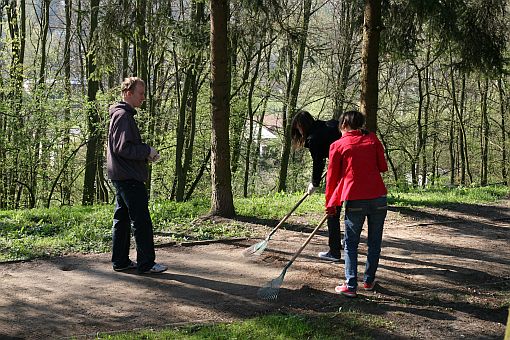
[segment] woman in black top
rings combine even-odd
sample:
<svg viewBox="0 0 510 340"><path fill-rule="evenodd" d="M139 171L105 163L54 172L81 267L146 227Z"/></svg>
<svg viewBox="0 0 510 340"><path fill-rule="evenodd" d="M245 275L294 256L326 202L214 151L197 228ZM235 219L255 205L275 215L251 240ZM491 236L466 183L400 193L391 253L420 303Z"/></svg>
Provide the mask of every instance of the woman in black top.
<svg viewBox="0 0 510 340"><path fill-rule="evenodd" d="M313 162L313 167L312 178L307 190L308 195L313 194L316 190L320 183L325 165L325 161L328 157L330 144L339 139L341 135L338 129L338 120L333 120L324 121L314 119L308 111L299 111L294 117L291 126L291 136L294 149L304 147L309 149ZM327 220L329 239L329 251L319 253L320 259L336 262L340 261L341 255L340 223L339 219L340 215L340 207L338 207L335 215L329 216Z"/></svg>

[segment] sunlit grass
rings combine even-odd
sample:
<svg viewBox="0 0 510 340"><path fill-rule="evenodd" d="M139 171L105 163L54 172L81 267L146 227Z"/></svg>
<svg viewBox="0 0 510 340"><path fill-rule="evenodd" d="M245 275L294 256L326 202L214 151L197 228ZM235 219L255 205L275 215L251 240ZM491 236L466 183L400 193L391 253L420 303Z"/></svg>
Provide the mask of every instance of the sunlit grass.
<svg viewBox="0 0 510 340"><path fill-rule="evenodd" d="M509 197L510 193L510 188L506 186L488 186L486 187L460 187L452 189L446 188L414 189L390 189L388 197L389 204L400 206L433 206L438 207L456 204L484 204L496 201L505 197Z"/></svg>
<svg viewBox="0 0 510 340"><path fill-rule="evenodd" d="M146 330L116 334L98 334L97 339L119 340L138 339L148 339L152 340L169 339L195 340L202 339L215 339L272 340L313 339L333 340L342 339L373 339L372 334L383 329L393 329L393 325L381 317L352 312L343 312L314 318L297 315L268 315L237 322L225 324L225 323L210 325L197 325L180 328L157 330Z"/></svg>
<svg viewBox="0 0 510 340"><path fill-rule="evenodd" d="M58 207L23 210L0 211L0 261L32 258L59 255L71 252L105 252L110 251L113 205L97 205L90 207L75 206L71 207ZM250 237L250 231L240 220L227 220L220 223L210 220L196 218L208 214L210 207L209 199L200 198L185 202L161 201L151 202L150 209L155 231L167 235L170 241L204 240L237 237ZM390 188L388 196L389 204L397 206L431 206L440 207L455 204L486 204L508 196L510 192L507 186L490 186L479 188L468 188L398 189ZM248 198L236 198L234 203L237 214L242 217L258 219L281 220L302 197L304 193L277 193L264 196ZM324 194L317 193L307 198L292 215L308 218L310 223L317 223L324 211Z"/></svg>

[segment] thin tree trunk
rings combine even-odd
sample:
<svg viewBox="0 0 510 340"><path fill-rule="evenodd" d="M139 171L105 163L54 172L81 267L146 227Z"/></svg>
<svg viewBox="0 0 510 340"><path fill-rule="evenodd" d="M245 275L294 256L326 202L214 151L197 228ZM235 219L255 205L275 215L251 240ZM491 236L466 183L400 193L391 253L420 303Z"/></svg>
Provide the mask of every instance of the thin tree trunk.
<svg viewBox="0 0 510 340"><path fill-rule="evenodd" d="M451 186L455 185L455 132L455 116L454 107L453 109L452 107L450 116L449 137L449 145L450 167L450 184Z"/></svg>
<svg viewBox="0 0 510 340"><path fill-rule="evenodd" d="M287 187L286 183L287 181L287 175L290 155L291 137L291 123L296 110L299 93L304 62L309 23L310 22L312 1L310 0L305 0L303 6L303 19L299 43L298 57L297 59L290 95L287 113L288 119L284 123L285 128L284 135L284 142L282 150L278 187L278 191L286 191Z"/></svg>
<svg viewBox="0 0 510 340"><path fill-rule="evenodd" d="M252 77L248 94L248 104L247 104L249 124L248 137L246 149L245 166L244 178L243 189L243 196L248 198L248 187L250 170L251 156L251 148L253 140L254 120L253 97L255 86L256 81L258 77L259 70L262 52L262 47L260 47L257 55L257 59L253 76Z"/></svg>
<svg viewBox="0 0 510 340"><path fill-rule="evenodd" d="M11 43L11 61L9 70L10 82L8 97L11 111L13 118L10 125L7 129L12 131L8 133L7 139L14 145L19 148L21 146L23 119L21 115L22 99L22 88L24 76L24 67L26 36L26 15L25 0L11 0L7 8L7 18ZM11 162L12 164L6 175L7 179L5 185L6 207L13 208L18 208L23 186L18 185L20 177L23 173L27 173L26 166L21 164L18 156L14 156Z"/></svg>
<svg viewBox="0 0 510 340"><path fill-rule="evenodd" d="M184 84L180 103L177 133L177 139L175 163L175 170L176 184L175 199L179 202L185 200L185 192L188 175L192 161L195 132L196 130L196 107L198 98L199 84L199 79L198 70L202 61L201 55L201 51L197 49L189 58L188 62L189 64L186 69ZM204 20L205 5L203 2L198 2L192 1L192 20L198 26L204 25Z"/></svg>
<svg viewBox="0 0 510 340"><path fill-rule="evenodd" d="M99 88L99 82L92 76L96 68L95 60L96 54L96 49L95 34L98 23L98 13L100 0L90 0L90 22L88 50L87 57L87 83L88 121L89 139L87 147L82 202L83 205L91 205L94 203L95 185L96 176L97 172L98 152L100 137L100 118L95 104L97 92Z"/></svg>
<svg viewBox="0 0 510 340"><path fill-rule="evenodd" d="M185 179L182 162L184 153L185 133L186 113L188 98L193 79L193 66L191 65L187 67L181 96L181 100L179 108L178 122L176 132L175 166L176 193L175 197L177 202L184 201Z"/></svg>
<svg viewBox="0 0 510 340"><path fill-rule="evenodd" d="M207 164L209 164L209 162L211 155L211 149L209 149L205 159L204 160L197 175L195 179L191 185L185 197L186 201L190 199L194 191L203 175L203 174L207 168Z"/></svg>
<svg viewBox="0 0 510 340"><path fill-rule="evenodd" d="M346 101L346 92L351 71L354 54L354 47L353 42L355 33L358 28L355 18L356 4L353 2L343 1L339 4L340 8L340 17L343 19L340 25L341 35L340 44L338 53L339 55L339 70L336 76L337 80L337 83L334 90L334 100L333 119L338 119L341 113L343 112Z"/></svg>
<svg viewBox="0 0 510 340"><path fill-rule="evenodd" d="M487 102L488 96L488 78L485 78L482 85L479 83L481 94L481 154L481 178L480 182L481 186L486 186L488 183L488 164L489 142L489 123Z"/></svg>
<svg viewBox="0 0 510 340"><path fill-rule="evenodd" d="M501 128L501 136L502 140L501 145L502 145L501 156L502 161L501 170L501 174L503 181L510 185L510 178L507 178L508 174L507 156L506 133L505 109L507 106L507 100L505 96L504 90L501 78L497 80L500 103Z"/></svg>
<svg viewBox="0 0 510 340"><path fill-rule="evenodd" d="M239 159L241 152L241 148L242 140L244 136L246 119L247 119L247 115L246 111L242 110L241 112L234 114L231 120L232 142L232 149L231 170L234 175L236 173L239 166ZM251 65L251 57L252 49L250 45L246 54L246 60L240 87L239 90L243 93L245 92L240 89L244 88L244 84L248 81L250 73Z"/></svg>
<svg viewBox="0 0 510 340"><path fill-rule="evenodd" d="M65 0L65 21L66 25L65 32L64 55L64 75L65 101L66 103L64 111L64 129L65 129L62 149L62 161L64 161L64 157L66 157L69 150L69 144L70 140L69 131L69 123L71 112L70 113L71 99L71 62L70 58L71 42L71 20L72 0ZM71 205L71 174L66 163L66 166L63 171L62 178L62 192L61 196L62 204L67 205ZM48 201L48 203L51 199L51 192Z"/></svg>

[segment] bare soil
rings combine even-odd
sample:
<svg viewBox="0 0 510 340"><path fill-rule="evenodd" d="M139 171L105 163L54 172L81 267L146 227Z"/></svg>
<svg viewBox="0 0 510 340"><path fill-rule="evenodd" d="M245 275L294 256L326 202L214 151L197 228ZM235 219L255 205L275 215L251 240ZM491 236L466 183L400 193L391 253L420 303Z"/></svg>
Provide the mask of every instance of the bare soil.
<svg viewBox="0 0 510 340"><path fill-rule="evenodd" d="M306 238L320 217L319 213L290 218L284 229L277 232L262 255L254 258L244 258L241 251L261 239L187 246L170 246L157 248L157 261L169 265L169 271L158 275L138 275L134 272L115 273L110 266L110 254L71 254L63 257L0 265L0 339L90 338L98 332L111 332L199 323L228 322L268 313L297 313L311 316L328 315L332 323L341 318L344 310L382 317L388 326L370 330L375 339L503 339L510 301L510 199L489 205L458 205L441 208L422 208L418 209L392 208L387 218L376 290L372 292L358 291L358 298L351 299L334 294L334 288L343 278L343 263L333 264L318 260L317 253L326 249L327 233L320 231L286 273L277 301L265 301L257 298L258 289L281 273L284 266ZM241 218L237 219L264 237L278 221ZM363 272L366 245L360 244L359 273ZM219 219L218 224L232 221Z"/></svg>

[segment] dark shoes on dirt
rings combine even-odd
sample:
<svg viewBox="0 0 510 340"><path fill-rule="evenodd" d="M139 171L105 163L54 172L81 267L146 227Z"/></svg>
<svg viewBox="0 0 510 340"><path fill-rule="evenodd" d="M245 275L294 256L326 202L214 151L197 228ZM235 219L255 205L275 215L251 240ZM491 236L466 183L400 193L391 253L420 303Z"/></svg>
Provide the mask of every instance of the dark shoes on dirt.
<svg viewBox="0 0 510 340"><path fill-rule="evenodd" d="M151 268L141 273L144 274L148 274L161 273L167 270L169 268L166 266L161 264L155 263ZM122 267L113 267L114 271L120 272L138 268L137 267L137 263L133 261L129 261L131 262L127 265Z"/></svg>
<svg viewBox="0 0 510 340"><path fill-rule="evenodd" d="M138 268L137 267L137 263L133 261L129 261L131 262L127 265L122 267L113 267L113 270L119 272L129 270Z"/></svg>

